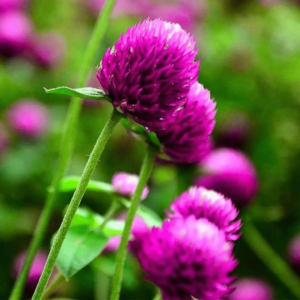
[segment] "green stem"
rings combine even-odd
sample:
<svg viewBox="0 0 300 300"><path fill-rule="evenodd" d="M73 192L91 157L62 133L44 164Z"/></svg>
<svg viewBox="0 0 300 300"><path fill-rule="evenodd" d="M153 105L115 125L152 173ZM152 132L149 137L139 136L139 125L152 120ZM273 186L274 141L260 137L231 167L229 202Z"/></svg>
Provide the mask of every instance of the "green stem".
<svg viewBox="0 0 300 300"><path fill-rule="evenodd" d="M42 299L46 299L52 295L62 283L65 279L63 275L59 272L52 282L50 284L43 295Z"/></svg>
<svg viewBox="0 0 300 300"><path fill-rule="evenodd" d="M104 216L103 221L100 226L100 229L103 229L108 221L114 217L120 210L120 209L122 206L118 201L114 199L111 205L108 210Z"/></svg>
<svg viewBox="0 0 300 300"><path fill-rule="evenodd" d="M252 249L257 255L278 278L280 280L284 283L299 300L300 298L300 279L286 263L270 246L255 227L250 220L245 220L243 223L243 236L245 240Z"/></svg>
<svg viewBox="0 0 300 300"><path fill-rule="evenodd" d="M95 276L96 276L95 291L95 299L98 300L104 300L108 299L109 295L110 281L110 277L105 273L101 270L97 270Z"/></svg>
<svg viewBox="0 0 300 300"><path fill-rule="evenodd" d="M123 274L123 271L126 255L128 243L134 218L139 205L143 189L144 189L150 176L152 169L156 151L153 147L149 146L147 153L140 172L139 181L137 187L133 196L131 200L131 205L129 208L126 219L122 236L116 260L116 266L113 279L112 289L111 300L118 300L120 293Z"/></svg>
<svg viewBox="0 0 300 300"><path fill-rule="evenodd" d="M90 179L101 155L108 140L116 124L117 124L123 115L115 110L114 109L110 118L107 122L100 135L97 141L85 167L80 181L78 186L75 191L61 225L58 231L53 244L50 251L47 261L32 299L35 300L40 300L43 294L45 288L48 282L50 276L53 270L55 263L63 242L71 225L71 223L78 207L85 192Z"/></svg>
<svg viewBox="0 0 300 300"><path fill-rule="evenodd" d="M50 219L59 189L60 182L64 175L68 166L69 161L72 154L76 130L81 107L81 99L77 98L72 98L65 123L60 146L58 165L49 189L44 208L39 219L35 232L28 250L27 256L18 278L11 293L9 300L19 300L22 294L29 272L31 265L43 239L47 227ZM79 73L78 86L83 86L87 79L89 70L91 67L99 46L103 37L107 26L108 20L116 0L107 0L106 4L103 9L102 13L99 17L91 38L88 44L86 52L83 58L81 69Z"/></svg>

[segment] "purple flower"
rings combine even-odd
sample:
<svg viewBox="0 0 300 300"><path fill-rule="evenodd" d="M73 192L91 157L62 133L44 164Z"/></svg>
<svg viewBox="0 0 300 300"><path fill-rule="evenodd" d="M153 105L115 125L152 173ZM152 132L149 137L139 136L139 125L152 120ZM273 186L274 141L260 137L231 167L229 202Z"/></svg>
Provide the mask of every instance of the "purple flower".
<svg viewBox="0 0 300 300"><path fill-rule="evenodd" d="M28 1L20 0L1 0L0 3L0 12L2 12L10 10L15 10L23 8L27 2Z"/></svg>
<svg viewBox="0 0 300 300"><path fill-rule="evenodd" d="M29 292L33 292L36 286L43 271L47 258L47 254L41 251L39 251L36 255L31 266L31 268L29 272L27 281L26 286L27 291ZM13 265L13 275L16 279L20 272L25 260L27 254L28 253L24 252L19 255L16 258Z"/></svg>
<svg viewBox="0 0 300 300"><path fill-rule="evenodd" d="M113 188L115 192L120 194L123 196L132 197L135 191L138 184L139 178L137 175L125 173L116 173L113 177L112 182ZM142 193L141 200L144 200L147 196L149 192L149 188L145 187Z"/></svg>
<svg viewBox="0 0 300 300"><path fill-rule="evenodd" d="M135 216L132 227L132 229L131 231L133 236L138 236L142 235L149 230L148 226L142 218L138 216ZM121 238L120 236L116 236L112 238L111 238L107 244L104 250L104 251L109 252L114 252L118 250L120 244ZM122 221L126 219L126 214L122 214L115 219L120 220Z"/></svg>
<svg viewBox="0 0 300 300"><path fill-rule="evenodd" d="M4 127L0 124L0 156L4 153L7 148L8 144L8 135Z"/></svg>
<svg viewBox="0 0 300 300"><path fill-rule="evenodd" d="M65 54L66 50L66 43L64 39L61 35L56 32L45 32L34 37L32 41L31 50L31 54L33 57L34 61L42 67L46 69L54 68L60 64Z"/></svg>
<svg viewBox="0 0 300 300"><path fill-rule="evenodd" d="M231 199L234 204L239 208L243 207L251 202L255 196L258 188L258 183L255 169L250 160L241 152L227 148L221 148L214 151L206 157L202 164L203 170L207 175L205 175L196 180L196 185L205 187L205 188L214 190L222 194Z"/></svg>
<svg viewBox="0 0 300 300"><path fill-rule="evenodd" d="M300 273L300 235L296 235L290 242L287 249L288 259L290 263L294 269L299 275Z"/></svg>
<svg viewBox="0 0 300 300"><path fill-rule="evenodd" d="M229 273L236 267L237 263L232 254L233 245L226 241L224 233L217 228L214 224L205 219L200 219L196 220L193 216L186 219L178 218L164 221L161 229L156 227L131 242L142 267L147 274L146 279L152 282L161 289L164 300L190 300L192 296L198 299L213 300L220 299L225 296L233 289L229 286L233 279ZM134 247L137 242L138 247Z"/></svg>
<svg viewBox="0 0 300 300"><path fill-rule="evenodd" d="M8 110L7 115L8 121L12 128L18 133L26 137L31 137L33 138L38 137L45 133L47 129L49 121L48 116L48 112L45 106L38 102L33 100L29 100L21 100L16 103Z"/></svg>
<svg viewBox="0 0 300 300"><path fill-rule="evenodd" d="M204 188L191 187L189 190L181 194L171 205L171 213L167 213L169 218L179 218L177 217L187 218L193 215L196 219L205 218L215 225L221 230L225 232L227 240L237 240L241 236L237 232L241 227L241 220L236 220L238 213L237 209L235 208L230 199L227 199L223 196L211 190L208 190Z"/></svg>
<svg viewBox="0 0 300 300"><path fill-rule="evenodd" d="M236 289L228 298L228 300L272 300L273 298L273 294L271 288L264 282L258 279L252 278L245 278L240 280L239 280L233 285L237 288Z"/></svg>
<svg viewBox="0 0 300 300"><path fill-rule="evenodd" d="M18 54L24 51L28 45L32 28L32 25L28 17L20 11L9 11L2 14L0 18L0 55L6 57L10 57Z"/></svg>
<svg viewBox="0 0 300 300"><path fill-rule="evenodd" d="M187 100L187 96L192 85L196 82L199 71L199 62L194 62L197 52L193 38L178 25L167 22L157 19L152 21L148 19L132 27L122 36L112 49L108 49L101 62L96 75L105 92L111 97L114 107L121 111L138 123L153 131L165 125L167 119L177 114L182 108Z"/></svg>
<svg viewBox="0 0 300 300"><path fill-rule="evenodd" d="M169 119L164 128L156 132L158 138L163 145L163 151L170 157L173 162L180 164L189 164L200 163L203 159L210 151L212 147L210 136L213 130L215 123L215 107L216 105L210 97L210 92L197 82L191 87L188 97L188 101L182 110L175 116L171 119Z"/></svg>

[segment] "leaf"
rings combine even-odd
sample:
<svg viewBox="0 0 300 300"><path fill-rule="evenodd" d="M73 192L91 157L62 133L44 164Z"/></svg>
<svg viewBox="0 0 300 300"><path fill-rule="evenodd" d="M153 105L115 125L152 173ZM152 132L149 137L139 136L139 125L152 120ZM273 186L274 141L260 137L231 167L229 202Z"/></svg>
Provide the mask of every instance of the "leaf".
<svg viewBox="0 0 300 300"><path fill-rule="evenodd" d="M139 215L146 223L149 227L154 227L152 226L160 227L162 223L162 221L161 219L155 212L143 205L140 205L137 211L137 215ZM130 206L130 201L127 200L123 198L122 198L118 200L127 208L131 207Z"/></svg>
<svg viewBox="0 0 300 300"><path fill-rule="evenodd" d="M73 97L77 97L87 99L100 100L108 102L111 102L110 98L109 98L103 90L89 87L79 88L74 89L64 86L62 87L58 87L50 89L48 89L44 88L45 92L51 94L58 94L65 95Z"/></svg>
<svg viewBox="0 0 300 300"><path fill-rule="evenodd" d="M65 191L63 192L70 191L74 191L77 187L78 186L80 181L80 177L78 176L68 176L63 178L60 184L60 191ZM88 184L87 189L88 190L98 191L106 193L114 193L113 186L107 183L98 181L90 180Z"/></svg>

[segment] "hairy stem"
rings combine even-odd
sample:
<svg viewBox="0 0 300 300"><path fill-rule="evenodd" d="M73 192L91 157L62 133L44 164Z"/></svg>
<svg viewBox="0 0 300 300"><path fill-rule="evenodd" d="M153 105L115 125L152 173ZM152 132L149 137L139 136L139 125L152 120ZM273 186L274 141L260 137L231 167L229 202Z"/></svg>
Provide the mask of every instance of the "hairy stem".
<svg viewBox="0 0 300 300"><path fill-rule="evenodd" d="M116 260L116 266L113 279L112 289L111 300L118 300L120 293L123 274L124 265L127 252L127 248L133 222L136 212L138 208L143 190L145 187L150 176L152 169L155 156L155 150L153 147L149 146L147 153L140 172L139 181L137 187L133 196L131 200L131 205L128 211L121 240Z"/></svg>
<svg viewBox="0 0 300 300"><path fill-rule="evenodd" d="M64 126L59 154L59 159L55 174L48 190L48 194L46 199L45 204L28 250L27 256L19 276L16 281L10 296L9 300L20 300L29 272L33 260L41 244L52 213L56 197L58 193L60 182L64 175L68 166L69 161L72 154L76 130L81 107L81 99L77 98L73 98L70 104L66 120ZM107 0L106 4L95 26L94 31L87 47L79 73L78 86L81 87L87 79L89 71L93 63L98 48L104 35L108 22L109 17L114 6L115 0Z"/></svg>
<svg viewBox="0 0 300 300"><path fill-rule="evenodd" d="M85 192L90 179L95 168L107 142L116 124L117 124L123 115L115 110L113 110L112 114L102 131L97 141L85 167L78 186L75 191L61 225L58 231L53 244L50 251L47 261L32 299L35 300L40 300L43 294L45 288L47 284L56 262L57 257L61 248L63 242L71 225L73 219L77 209Z"/></svg>

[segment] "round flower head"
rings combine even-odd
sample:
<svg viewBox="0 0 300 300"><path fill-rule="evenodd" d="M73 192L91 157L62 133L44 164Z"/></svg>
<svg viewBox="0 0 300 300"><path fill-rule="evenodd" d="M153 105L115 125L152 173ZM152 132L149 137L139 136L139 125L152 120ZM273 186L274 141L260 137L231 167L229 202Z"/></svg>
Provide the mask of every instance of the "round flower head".
<svg viewBox="0 0 300 300"><path fill-rule="evenodd" d="M227 148L220 148L210 153L205 159L202 164L203 170L207 175L201 177L196 181L196 185L205 187L205 188L214 190L230 198L235 205L240 208L251 202L256 194L258 185L256 172L250 160L241 152Z"/></svg>
<svg viewBox="0 0 300 300"><path fill-rule="evenodd" d="M142 235L149 230L148 226L142 218L138 216L135 216L133 223L131 232L133 236L138 236ZM111 238L104 249L104 251L109 252L116 252L119 248L121 240L121 236L118 235ZM122 214L116 218L118 220L125 221L126 217L126 214Z"/></svg>
<svg viewBox="0 0 300 300"><path fill-rule="evenodd" d="M133 196L134 193L138 184L139 179L140 178L136 175L125 173L116 173L113 177L112 182L113 188L116 193L118 193L123 196L129 197ZM149 188L145 187L142 193L141 200L144 200L147 196L149 192Z"/></svg>
<svg viewBox="0 0 300 300"><path fill-rule="evenodd" d="M59 65L63 58L66 51L66 44L64 39L61 35L56 32L46 32L34 37L32 42L31 49L32 55L35 62L42 67L46 69L54 68L55 66Z"/></svg>
<svg viewBox="0 0 300 300"><path fill-rule="evenodd" d="M36 101L32 100L21 100L16 103L11 107L7 113L8 121L14 130L20 134L26 137L37 137L41 135L46 131L48 124L48 113L44 105Z"/></svg>
<svg viewBox="0 0 300 300"><path fill-rule="evenodd" d="M158 128L163 127L167 119L177 113L184 105L187 100L188 93L193 83L196 82L199 71L199 62L194 62L197 52L194 47L195 43L190 35L181 28L180 25L166 22L159 19L153 20L148 19L143 22L130 28L119 40L112 49L108 49L101 62L96 75L105 92L109 95L115 108L121 111L138 123L153 131Z"/></svg>
<svg viewBox="0 0 300 300"><path fill-rule="evenodd" d="M225 296L232 290L229 286L233 278L228 274L233 271L237 264L232 255L232 244L226 241L224 233L217 228L214 224L205 219L196 220L193 216L186 219L178 218L164 221L161 229L154 227L142 236L136 239L131 242L142 267L147 274L146 279L152 282L160 288L163 296L163 300L190 300L192 296L198 299L213 300L220 299ZM134 247L136 242L139 247Z"/></svg>
<svg viewBox="0 0 300 300"><path fill-rule="evenodd" d="M32 27L31 23L29 19L26 15L19 11L11 11L1 14L0 21L0 55L7 57L12 57L10 56L16 55L22 52L27 46L29 42Z"/></svg>
<svg viewBox="0 0 300 300"><path fill-rule="evenodd" d="M294 269L299 275L300 273L300 235L298 235L294 237L290 242L287 249L288 259L290 263Z"/></svg>
<svg viewBox="0 0 300 300"><path fill-rule="evenodd" d="M258 279L252 278L246 278L239 280L233 284L236 288L234 292L228 297L228 300L272 300L273 298L273 294L271 288L264 282Z"/></svg>
<svg viewBox="0 0 300 300"><path fill-rule="evenodd" d="M215 107L216 105L210 97L210 92L197 82L191 87L188 97L188 101L183 109L173 118L169 120L169 121L163 129L156 132L158 138L163 145L163 151L170 157L173 162L180 164L189 164L200 163L206 155L210 152L212 144L211 143L210 136L213 130L215 123Z"/></svg>
<svg viewBox="0 0 300 300"><path fill-rule="evenodd" d="M27 291L29 292L33 292L36 286L43 271L47 258L47 254L41 251L39 251L36 255L31 266L27 280L26 287ZM13 265L13 275L16 279L20 272L25 260L27 254L28 253L24 252L19 255L16 258Z"/></svg>
<svg viewBox="0 0 300 300"><path fill-rule="evenodd" d="M187 191L181 194L171 205L171 213L168 213L168 217L173 218L181 217L186 218L193 216L197 219L204 218L216 225L219 229L224 231L226 236L227 240L236 240L241 235L236 233L241 227L241 220L236 220L238 213L237 209L235 208L230 199L227 199L219 193L203 188L192 187Z"/></svg>

